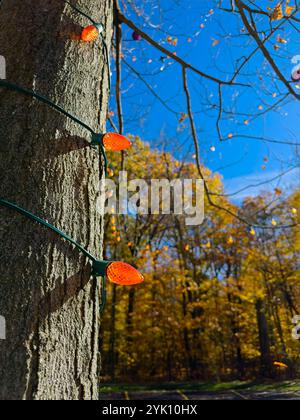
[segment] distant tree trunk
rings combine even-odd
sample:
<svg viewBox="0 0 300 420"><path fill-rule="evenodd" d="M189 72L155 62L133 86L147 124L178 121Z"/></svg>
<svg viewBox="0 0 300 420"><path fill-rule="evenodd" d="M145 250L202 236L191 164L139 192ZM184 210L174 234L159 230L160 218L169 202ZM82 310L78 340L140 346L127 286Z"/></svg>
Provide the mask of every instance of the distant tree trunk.
<svg viewBox="0 0 300 420"><path fill-rule="evenodd" d="M132 342L133 324L134 305L135 303L135 289L131 288L128 293L128 300L126 318L126 337L129 348L130 347Z"/></svg>
<svg viewBox="0 0 300 420"><path fill-rule="evenodd" d="M111 313L110 338L109 339L109 350L108 359L109 375L111 376L111 380L114 381L115 380L116 356L116 351L115 347L116 341L116 317L117 295L117 288L115 284L113 284L112 287L112 292Z"/></svg>
<svg viewBox="0 0 300 420"><path fill-rule="evenodd" d="M235 360L234 363L236 370L237 377L241 379L243 378L245 373L244 360L243 358L241 344L239 336L240 329L238 324L238 320L236 319L236 315L233 309L234 299L238 300L229 292L227 292L227 296L228 302L230 309L229 315L230 325L232 337L232 341L231 342ZM228 278L229 278L231 272L229 269ZM230 291L228 281L227 287Z"/></svg>
<svg viewBox="0 0 300 420"><path fill-rule="evenodd" d="M73 400L98 399L99 357L99 307L100 295L99 284L91 279L89 262L67 243L48 231L12 212L0 207L0 314L7 319L7 339L0 342L0 399ZM0 197L8 199L46 219L75 238L91 251L100 256L102 245L102 221L96 209L102 167L98 151L88 147L89 133L73 122L38 101L0 88ZM90 24L88 20L73 10L62 0L11 0L2 2L0 10L0 52L6 59L8 80L43 94L100 132L105 128L108 98L108 70L101 40L90 45L73 39L80 34L82 26ZM75 4L96 20L102 22L106 30L107 43L110 47L112 15L112 0L73 0Z"/></svg>
<svg viewBox="0 0 300 420"><path fill-rule="evenodd" d="M267 320L264 311L264 305L262 300L258 299L256 303L256 310L258 326L261 357L261 372L262 376L266 376L267 377L271 376L272 372L272 364L269 338Z"/></svg>
<svg viewBox="0 0 300 420"><path fill-rule="evenodd" d="M192 355L192 351L191 346L189 332L188 328L185 326L183 329L183 334L184 344L187 360L187 364L188 378L190 379L194 378L195 371L194 370L195 366L194 359ZM182 306L184 319L187 319L186 318L188 314L187 305L187 297L185 291L182 295Z"/></svg>

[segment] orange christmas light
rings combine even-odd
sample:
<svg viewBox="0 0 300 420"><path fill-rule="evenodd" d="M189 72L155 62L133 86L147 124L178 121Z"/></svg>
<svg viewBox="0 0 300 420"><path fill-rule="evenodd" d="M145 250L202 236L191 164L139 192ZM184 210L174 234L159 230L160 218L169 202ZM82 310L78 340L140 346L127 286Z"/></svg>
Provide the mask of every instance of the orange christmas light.
<svg viewBox="0 0 300 420"><path fill-rule="evenodd" d="M103 136L102 141L103 145L107 151L121 151L130 148L132 144L129 139L119 134L115 133L107 133Z"/></svg>
<svg viewBox="0 0 300 420"><path fill-rule="evenodd" d="M92 275L95 277L102 277L102 301L100 307L100 313L102 313L104 309L106 302L106 277L111 282L118 285L125 286L131 286L139 284L144 282L144 276L132 266L126 263L118 261L114 262L109 261L97 260L92 256L90 257L93 258L93 262Z"/></svg>
<svg viewBox="0 0 300 420"><path fill-rule="evenodd" d="M113 262L107 266L106 270L106 274L109 281L115 284L129 286L138 284L144 282L144 276L132 266L126 263L122 262Z"/></svg>
<svg viewBox="0 0 300 420"><path fill-rule="evenodd" d="M85 42L92 42L96 41L99 37L100 34L103 30L103 26L100 24L95 24L85 27L82 31L81 36L81 40Z"/></svg>

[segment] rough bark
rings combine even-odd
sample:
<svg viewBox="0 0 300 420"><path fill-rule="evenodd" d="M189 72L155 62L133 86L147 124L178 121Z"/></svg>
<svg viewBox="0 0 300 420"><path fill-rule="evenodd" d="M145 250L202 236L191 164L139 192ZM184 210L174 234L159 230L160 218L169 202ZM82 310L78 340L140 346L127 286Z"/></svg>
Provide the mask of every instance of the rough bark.
<svg viewBox="0 0 300 420"><path fill-rule="evenodd" d="M0 399L73 400L98 399L99 357L99 315L100 285L90 278L90 263L71 246L51 232L0 206L0 315L6 317L7 339L0 341ZM49 221L76 239L99 257L102 251L102 219L95 209L99 191L99 180L102 170L98 151L88 147L89 133L73 122L38 101L0 88L0 196L16 203ZM104 130L107 111L108 93L108 74L104 50L100 41L92 45L76 40L82 28L90 23L62 0L11 0L3 2L0 8L0 52L7 60L7 80L44 94L100 132ZM105 26L108 46L110 46L112 19L112 0L74 0L72 2Z"/></svg>

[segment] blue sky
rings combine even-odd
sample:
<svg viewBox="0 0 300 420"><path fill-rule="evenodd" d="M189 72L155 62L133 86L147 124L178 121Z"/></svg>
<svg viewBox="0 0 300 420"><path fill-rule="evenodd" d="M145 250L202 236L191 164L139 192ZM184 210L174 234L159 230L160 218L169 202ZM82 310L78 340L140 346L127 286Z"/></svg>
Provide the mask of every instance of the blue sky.
<svg viewBox="0 0 300 420"><path fill-rule="evenodd" d="M208 109L218 104L218 86L190 72L188 74L194 113L198 131L202 162L211 169L220 173L223 177L227 193L236 192L249 184L256 185L273 178L274 181L241 192L233 197L238 201L250 194L256 194L260 190L269 190L277 186L289 190L298 183L300 173L297 168L296 147L248 138L248 136L280 141L299 142L299 106L296 100L284 100L285 88L280 82L275 80L269 66L258 52L237 80L252 85L248 87L227 87L223 89L224 117L221 124L222 134L226 141L220 142L217 135L216 127L217 109ZM243 31L243 25L238 17L213 9L215 2L206 0L177 1L173 0L138 2L134 13L131 8L124 12L140 27L157 41L200 69L224 80L229 80L239 59L253 51L255 45ZM132 30L124 28L124 57L127 63L141 75L139 79L128 66L123 65L124 72L122 90L126 132L138 135L153 146L163 147L180 157L192 161L194 153L192 141L187 120L180 124L179 119L180 112L186 113L186 102L183 93L180 66L164 56L144 41L132 41ZM275 51L276 37L271 39L268 47L285 75L289 78L293 65L291 61L293 56L300 53L299 35L289 26L283 26L280 35L288 43L280 45L280 50ZM273 112L264 112L282 98L281 108ZM269 30L268 18L257 24L261 30ZM170 46L167 40L169 36L178 40L177 46ZM259 1L260 7L265 8L277 2ZM148 88L146 84L164 101L164 106ZM227 137L234 133L233 139Z"/></svg>

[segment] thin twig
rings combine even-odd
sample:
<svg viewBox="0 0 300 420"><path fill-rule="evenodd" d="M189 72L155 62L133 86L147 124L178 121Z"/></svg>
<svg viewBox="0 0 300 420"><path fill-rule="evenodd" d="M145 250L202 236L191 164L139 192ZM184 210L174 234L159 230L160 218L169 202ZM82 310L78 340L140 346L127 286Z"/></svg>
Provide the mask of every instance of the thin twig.
<svg viewBox="0 0 300 420"><path fill-rule="evenodd" d="M144 38L147 42L160 51L164 54L171 58L182 66L191 70L197 74L213 82L224 85L239 86L249 87L249 85L241 83L237 83L232 81L228 81L222 80L218 78L208 74L200 70L184 60L180 57L175 54L161 45L146 33L138 27L129 19L122 13L120 9L118 9L118 16L120 21L124 23L134 31Z"/></svg>

